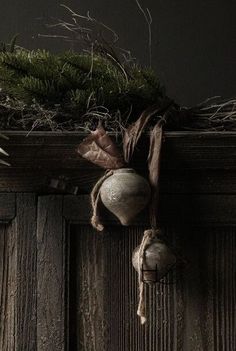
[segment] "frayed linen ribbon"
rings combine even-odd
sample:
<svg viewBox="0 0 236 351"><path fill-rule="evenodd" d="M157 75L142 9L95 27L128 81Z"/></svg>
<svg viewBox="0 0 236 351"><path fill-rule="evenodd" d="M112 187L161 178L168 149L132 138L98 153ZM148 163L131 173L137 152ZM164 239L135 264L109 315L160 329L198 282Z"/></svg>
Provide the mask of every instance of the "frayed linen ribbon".
<svg viewBox="0 0 236 351"><path fill-rule="evenodd" d="M144 283L142 279L142 272L143 266L145 259L145 252L148 246L150 245L154 238L158 236L160 232L161 231L153 229L149 229L144 231L144 234L140 246L138 254L138 272L139 292L139 302L137 311L137 315L140 317L141 323L141 324L145 324L147 320L146 315L146 307L145 298Z"/></svg>
<svg viewBox="0 0 236 351"><path fill-rule="evenodd" d="M103 231L104 229L104 227L101 221L100 215L99 213L99 209L98 204L99 206L100 193L101 187L104 181L108 178L113 175L113 170L107 170L104 175L99 179L93 188L92 192L91 193L91 197L92 211L93 211L91 219L91 223L94 228L99 231Z"/></svg>

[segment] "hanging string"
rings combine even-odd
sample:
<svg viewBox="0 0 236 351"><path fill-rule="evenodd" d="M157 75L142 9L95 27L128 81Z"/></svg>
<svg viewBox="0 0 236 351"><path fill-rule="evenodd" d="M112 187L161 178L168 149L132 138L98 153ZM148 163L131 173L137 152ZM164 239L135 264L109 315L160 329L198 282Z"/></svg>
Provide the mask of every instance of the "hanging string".
<svg viewBox="0 0 236 351"><path fill-rule="evenodd" d="M158 187L159 183L160 163L160 157L162 141L162 127L158 122L151 132L150 137L150 142L148 159L149 179L152 190L152 195L150 203L150 222L152 229L146 230L144 233L138 254L138 270L139 292L139 301L137 313L141 320L141 324L145 324L147 320L146 313L146 306L145 298L144 283L142 279L142 272L143 266L145 259L145 252L148 246L151 244L152 240L160 234L160 230L157 228L158 224L158 219L157 215L158 211Z"/></svg>
<svg viewBox="0 0 236 351"><path fill-rule="evenodd" d="M100 194L101 187L104 181L108 178L113 175L113 170L108 170L104 175L104 176L99 179L93 188L92 192L91 193L91 197L92 211L93 211L91 219L91 223L94 228L99 231L103 231L104 227L102 223L100 218L98 204L99 204Z"/></svg>
<svg viewBox="0 0 236 351"><path fill-rule="evenodd" d="M152 191L151 193L152 195L149 209L150 213L150 223L152 228L156 229L158 225L158 209L159 187L160 164L161 147L162 145L163 128L158 122L153 129L150 134L150 141L148 159L149 180Z"/></svg>
<svg viewBox="0 0 236 351"><path fill-rule="evenodd" d="M145 231L140 245L138 255L138 272L139 292L139 302L137 311L137 315L140 317L141 323L141 324L145 324L147 320L146 315L146 309L144 289L144 283L142 278L142 274L143 264L145 260L145 252L147 248L152 242L153 239L159 235L159 230L149 229Z"/></svg>

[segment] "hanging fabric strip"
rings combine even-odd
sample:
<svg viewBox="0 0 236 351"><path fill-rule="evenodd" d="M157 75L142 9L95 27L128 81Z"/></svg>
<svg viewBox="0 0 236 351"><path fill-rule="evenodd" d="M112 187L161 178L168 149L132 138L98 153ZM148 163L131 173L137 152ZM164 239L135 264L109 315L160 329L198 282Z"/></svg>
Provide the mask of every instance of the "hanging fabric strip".
<svg viewBox="0 0 236 351"><path fill-rule="evenodd" d="M129 126L125 131L123 138L123 150L125 162L129 163L133 154L135 148L143 132L148 124L154 117L160 121L157 123L166 123L166 119L169 111L172 107L174 103L171 99L167 99L162 106L158 104L151 106L144 111L138 119L138 120Z"/></svg>
<svg viewBox="0 0 236 351"><path fill-rule="evenodd" d="M150 142L148 160L149 176L149 180L152 190L152 196L150 206L150 222L152 227L156 229L158 225L158 219L157 221L158 211L158 207L159 185L160 163L160 158L162 142L162 127L158 122L151 132L150 137Z"/></svg>
<svg viewBox="0 0 236 351"><path fill-rule="evenodd" d="M158 122L150 133L150 140L148 160L149 177L149 181L152 189L152 195L150 205L150 223L153 229L145 230L142 241L139 250L139 265L138 269L139 279L139 303L137 313L141 320L141 324L145 324L147 320L146 313L146 308L144 287L144 283L142 280L142 269L145 258L145 249L149 246L151 241L154 237L159 235L157 215L158 211L158 190L160 167L160 158L162 142L162 126Z"/></svg>
<svg viewBox="0 0 236 351"><path fill-rule="evenodd" d="M90 196L91 200L92 208L93 211L91 219L91 223L94 228L99 231L103 231L104 227L101 221L99 209L99 205L100 193L101 187L104 181L108 178L113 175L113 171L111 170L107 170L103 177L100 178L94 186Z"/></svg>
<svg viewBox="0 0 236 351"><path fill-rule="evenodd" d="M137 312L137 314L140 318L141 324L145 324L147 320L146 313L145 293L144 288L144 283L142 279L142 269L145 258L145 251L155 237L159 235L159 230L147 229L149 230L145 230L139 249L138 258L138 273L139 293L139 302Z"/></svg>
<svg viewBox="0 0 236 351"><path fill-rule="evenodd" d="M123 149L125 162L129 163L130 160L133 154L135 148L145 128L150 120L153 116L157 115L160 110L160 106L157 107L155 106L147 109L143 112L136 122L130 125L125 131L123 139Z"/></svg>

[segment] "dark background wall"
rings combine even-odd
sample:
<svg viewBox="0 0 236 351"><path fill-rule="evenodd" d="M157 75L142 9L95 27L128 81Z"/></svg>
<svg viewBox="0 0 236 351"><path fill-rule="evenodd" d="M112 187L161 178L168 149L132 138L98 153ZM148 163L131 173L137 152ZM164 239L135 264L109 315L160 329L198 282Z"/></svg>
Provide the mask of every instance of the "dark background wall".
<svg viewBox="0 0 236 351"><path fill-rule="evenodd" d="M236 0L139 0L144 7L149 7L153 18L153 67L159 75L162 81L166 85L168 94L182 104L187 105L193 105L210 96L220 95L228 98L236 95L236 23L235 19L236 7ZM7 41L14 33L20 33L20 44L28 48L44 47L56 50L62 50L66 45L60 41L49 39L38 39L36 34L46 32L43 23L48 23L51 17L63 17L65 12L59 5L62 1L56 0L1 0L0 25L0 40ZM147 41L147 28L144 20L134 0L65 0L65 4L82 13L90 10L91 15L111 26L116 30L120 37L120 45L131 50L141 63L148 64Z"/></svg>

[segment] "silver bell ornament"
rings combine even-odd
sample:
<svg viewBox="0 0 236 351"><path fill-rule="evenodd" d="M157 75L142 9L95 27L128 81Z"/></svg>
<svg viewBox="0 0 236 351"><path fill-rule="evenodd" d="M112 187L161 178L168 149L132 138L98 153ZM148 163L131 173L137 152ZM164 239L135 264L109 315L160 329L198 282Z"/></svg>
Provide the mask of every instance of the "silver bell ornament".
<svg viewBox="0 0 236 351"><path fill-rule="evenodd" d="M141 274L140 278L144 283L148 283L150 284L158 282L165 276L176 263L176 257L170 248L166 244L163 240L156 236L150 239L146 244L141 258L140 255L140 251L141 245L136 248L133 253L132 259L132 263L136 271Z"/></svg>
<svg viewBox="0 0 236 351"><path fill-rule="evenodd" d="M108 210L114 214L120 221L122 225L129 225L140 211L144 209L148 203L150 199L151 191L150 186L147 180L135 172L134 169L128 168L121 168L116 170L113 170L113 174L106 179L102 184L100 190L100 197L102 202Z"/></svg>
<svg viewBox="0 0 236 351"><path fill-rule="evenodd" d="M150 199L151 191L148 181L138 174L131 168L125 168L127 163L124 161L123 157L111 138L106 132L103 127L99 124L96 130L89 135L78 147L78 152L82 157L99 166L107 170L105 174L95 184L91 193L91 201L93 212L91 220L93 227L100 231L102 231L104 227L100 219L99 202L101 201L107 209L117 217L123 225L129 225L138 213L146 206Z"/></svg>

